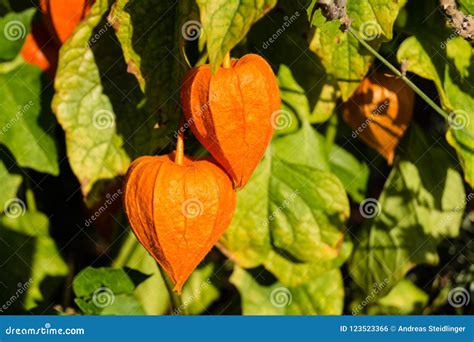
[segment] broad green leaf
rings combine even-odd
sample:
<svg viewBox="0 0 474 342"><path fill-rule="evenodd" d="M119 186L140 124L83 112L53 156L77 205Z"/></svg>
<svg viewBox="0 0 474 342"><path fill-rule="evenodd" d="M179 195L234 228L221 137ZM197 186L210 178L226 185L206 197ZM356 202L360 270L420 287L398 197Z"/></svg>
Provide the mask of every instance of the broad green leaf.
<svg viewBox="0 0 474 342"><path fill-rule="evenodd" d="M271 249L269 225L267 221L269 202L267 190L269 186L269 175L271 172L271 163L270 158L265 158L258 166L245 187L241 190L237 192L237 206L231 224L223 236L220 240L223 246L231 255L233 260L237 262L240 266L248 268L255 267L262 264Z"/></svg>
<svg viewBox="0 0 474 342"><path fill-rule="evenodd" d="M293 128L296 121L296 117L301 119L302 123L302 128L297 134L297 140L290 135L286 138L279 140L280 145L284 146L288 144L298 145L286 150L290 151L289 155L285 155L284 149L280 155L281 158L297 163L301 163L325 170L331 170L342 182L346 190L354 200L359 202L363 200L369 176L369 170L367 165L358 161L355 157L341 147L335 145L330 148L328 148L325 138L310 126L307 121L314 122L323 121L321 116L314 113L310 115L308 100L304 91L295 81L289 68L282 64L280 67L278 75L280 85L281 97L283 102L281 116L283 117L285 126ZM333 107L331 108L327 107L325 113L331 115ZM305 152L296 154L291 151L297 149ZM324 120L329 117L325 115ZM286 130L282 130L287 134Z"/></svg>
<svg viewBox="0 0 474 342"><path fill-rule="evenodd" d="M317 139L309 125L304 125L299 132L274 140L269 151L245 189L238 193L238 203L235 217L221 241L224 248L239 265L246 267L254 267L260 265L266 258L272 247L280 254L299 262L319 260L318 262L329 261L338 257L343 239L343 228L345 219L349 216L348 200L341 183L334 175L327 171L327 164L322 153L318 152L318 146L305 148L305 144L316 143Z"/></svg>
<svg viewBox="0 0 474 342"><path fill-rule="evenodd" d="M182 299L187 314L195 315L203 313L206 313L206 309L220 296L219 290L213 283L213 276L217 271L216 267L222 267L210 262L209 262L207 263L203 263L197 268L193 272L183 288ZM173 313L178 314L183 314L179 308Z"/></svg>
<svg viewBox="0 0 474 342"><path fill-rule="evenodd" d="M339 93L335 79L330 75L328 75L319 58L316 54L308 49L309 45L306 37L311 29L308 25L304 9L301 5L293 4L298 8L290 8L283 10L279 6L278 10L272 11L254 25L249 33L245 42L247 49L256 51L269 61L277 71L282 101L282 109L300 118L305 117L312 123L323 122L332 114L335 108ZM297 127L296 122L292 122L284 126L285 130L280 128L277 133L292 131ZM293 108L292 103L298 103L300 108Z"/></svg>
<svg viewBox="0 0 474 342"><path fill-rule="evenodd" d="M101 311L101 315L144 315L145 312L141 305L133 295L129 294L120 294L115 297L113 303L107 306Z"/></svg>
<svg viewBox="0 0 474 342"><path fill-rule="evenodd" d="M338 178L329 172L323 171L304 165L289 163L273 157L268 197L270 198L268 218L273 245L283 250L301 261L308 261L316 259L320 261L333 259L338 256L343 238L343 230L344 222L349 215L348 199L343 187Z"/></svg>
<svg viewBox="0 0 474 342"><path fill-rule="evenodd" d="M205 36L209 58L213 72L222 64L225 54L235 47L245 36L252 25L276 5L277 0L196 0L200 10L201 21Z"/></svg>
<svg viewBox="0 0 474 342"><path fill-rule="evenodd" d="M321 170L330 171L329 159L327 149L326 142L323 136L314 129L311 126L307 121L303 121L301 128L297 132L275 139L273 148L275 153L281 159L295 164L306 165ZM298 154L294 152L298 150Z"/></svg>
<svg viewBox="0 0 474 342"><path fill-rule="evenodd" d="M142 273L131 269L121 268L117 269L109 268L99 268L87 267L76 276L73 282L73 289L76 296L75 301L81 310L86 314L129 314L144 314L143 309L133 294L136 287L148 277Z"/></svg>
<svg viewBox="0 0 474 342"><path fill-rule="evenodd" d="M22 177L20 175L12 174L4 163L0 157L0 178L2 181L2 185L0 188L0 210L4 210L5 205L10 201L15 200L18 189L22 181Z"/></svg>
<svg viewBox="0 0 474 342"><path fill-rule="evenodd" d="M10 60L15 58L19 54L27 34L29 33L30 23L36 10L35 8L31 8L18 13L11 12L0 18L0 60Z"/></svg>
<svg viewBox="0 0 474 342"><path fill-rule="evenodd" d="M120 267L128 267L148 275L147 279L140 283L134 292L134 296L147 315L158 315L165 314L170 311L170 303L168 290L156 262L137 240L133 233L130 232L113 265L115 268ZM214 284L213 276L216 269L216 264L209 262L203 262L191 275L183 287L182 296L183 304L186 308L174 308L173 314L199 314L206 310L213 301L219 297L219 291Z"/></svg>
<svg viewBox="0 0 474 342"><path fill-rule="evenodd" d="M42 93L41 70L34 66L26 64L22 64L8 73L0 73L0 143L6 145L14 156L19 166L31 168L41 172L57 175L59 170L56 145L53 137L56 126L53 115L47 109L47 104L40 99Z"/></svg>
<svg viewBox="0 0 474 342"><path fill-rule="evenodd" d="M147 107L154 111L159 111L160 119L164 122L174 118L175 124L167 124L168 128L174 129L177 124L177 112L179 100L179 88L186 66L180 49L183 45L184 39L182 32L182 26L193 8L190 0L181 1L167 0L158 2L150 0L145 1L117 0L109 16L109 21L113 23L119 41L122 47L125 59L128 66L128 71L136 77L144 94L146 94Z"/></svg>
<svg viewBox="0 0 474 342"><path fill-rule="evenodd" d="M135 296L145 312L149 315L158 315L165 314L168 310L170 305L168 292L166 286L156 262L138 241L133 233L130 232L117 257L113 264L114 268L127 267L134 269L150 276L140 284L134 292Z"/></svg>
<svg viewBox="0 0 474 342"><path fill-rule="evenodd" d="M60 123L66 134L67 154L72 168L81 185L83 196L88 195L96 182L114 178L125 173L131 159L144 154L150 154L158 148L159 134L153 128L156 123L154 113L146 111L142 105L144 99L135 77L126 72L126 65L113 30L107 29L111 25L105 19L110 4L107 0L95 1L90 13L64 45L61 49L55 84L56 93L53 100L53 108Z"/></svg>
<svg viewBox="0 0 474 342"><path fill-rule="evenodd" d="M321 275L321 274L340 267L351 255L353 247L351 241L347 239L341 246L339 254L335 259L329 260L312 260L308 262L298 262L293 259L286 257L281 251L275 250L271 250L263 265L268 270L277 277L278 280L283 284L294 287L299 286Z"/></svg>
<svg viewBox="0 0 474 342"><path fill-rule="evenodd" d="M452 165L452 160L445 148L427 140L420 129L412 125L406 143L403 148L405 152L390 173L378 202L379 211L372 212L362 205L359 209L369 215L373 213L378 215L364 225L357 239L357 244L350 265L350 271L353 278L368 294L375 285L388 281L389 285L384 288L379 295L385 294L401 280L409 270L418 264L437 264L436 244L444 237L457 237L465 204L463 183L461 177ZM433 160L437 160L436 167L433 167Z"/></svg>
<svg viewBox="0 0 474 342"><path fill-rule="evenodd" d="M322 274L301 286L297 287L286 287L277 282L268 284L271 277L266 277L264 272L260 272L256 269L253 274L235 265L234 271L230 279L233 284L237 287L241 295L243 315L338 315L342 313L343 306L344 290L341 272L338 270L333 270Z"/></svg>
<svg viewBox="0 0 474 342"><path fill-rule="evenodd" d="M25 211L25 204L18 199L14 208L10 208L9 215L0 216L0 257L2 268L2 273L9 276L2 277L0 285L0 303L11 303L6 310L14 311L20 309L31 309L42 303L46 306L50 306L50 299L61 282L60 277L67 275L67 266L60 255L54 241L49 235L49 222L47 217L39 212Z"/></svg>
<svg viewBox="0 0 474 342"><path fill-rule="evenodd" d="M329 162L332 172L340 179L343 184L345 189L355 202L359 203L362 202L366 194L370 171L368 165L365 163L360 161L347 151L334 143L329 154Z"/></svg>
<svg viewBox="0 0 474 342"><path fill-rule="evenodd" d="M449 32L437 30L434 34L423 32L406 39L401 45L397 54L399 60L407 60L408 70L434 82L440 95L443 106L452 116L450 120L451 126L447 133L447 141L456 149L464 171L465 179L472 187L474 184L474 75L470 69L474 59L472 48L469 43L459 37L452 39L446 38L444 45L445 49L439 49L439 41L447 36Z"/></svg>
<svg viewBox="0 0 474 342"><path fill-rule="evenodd" d="M466 14L474 15L474 1L472 0L458 0L458 3L462 6L462 10L466 12L463 13Z"/></svg>
<svg viewBox="0 0 474 342"><path fill-rule="evenodd" d="M377 304L369 307L368 314L373 315L398 315L423 314L423 309L427 304L429 299L429 295L415 285L408 279L403 279L384 297L378 300Z"/></svg>
<svg viewBox="0 0 474 342"><path fill-rule="evenodd" d="M347 100L355 90L373 62L374 57L368 53L352 35L347 32L343 33L339 28L340 24L339 20L328 21L323 17L319 9L313 13L316 0L313 0L308 10L312 25L317 26L309 48L316 53L329 74L336 78L341 91L343 101ZM380 47L382 41L391 40L393 32L393 24L400 10L407 0L347 0L347 14L352 19L351 27L357 31L359 35L376 49Z"/></svg>

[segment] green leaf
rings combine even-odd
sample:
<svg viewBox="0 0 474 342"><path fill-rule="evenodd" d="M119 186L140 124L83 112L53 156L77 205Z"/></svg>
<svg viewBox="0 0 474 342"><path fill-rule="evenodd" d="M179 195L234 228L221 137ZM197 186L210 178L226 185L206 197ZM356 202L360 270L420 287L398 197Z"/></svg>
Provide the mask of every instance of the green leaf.
<svg viewBox="0 0 474 342"><path fill-rule="evenodd" d="M9 216L0 216L0 260L2 260L2 272L9 275L1 280L0 302L5 303L11 303L6 310L31 309L43 302L46 306L50 306L49 300L61 282L60 277L67 275L67 266L60 255L54 241L49 235L49 222L47 217L39 212L25 211L25 205L20 199L13 204L16 208L10 207Z"/></svg>
<svg viewBox="0 0 474 342"><path fill-rule="evenodd" d="M91 267L87 267L76 276L73 282L73 289L76 296L75 301L81 310L86 314L117 314L145 314L141 306L133 295L136 287L148 277L140 272L131 269L95 268Z"/></svg>
<svg viewBox="0 0 474 342"><path fill-rule="evenodd" d="M312 25L317 27L311 42L310 49L316 53L329 74L336 78L342 94L343 101L347 100L355 90L373 62L374 57L365 51L356 39L347 32L343 33L339 28L340 24L339 20L326 21L319 9L313 13L316 0L313 0L308 10ZM351 20L351 27L359 32L362 37L377 50L383 41L392 40L393 24L400 10L407 0L347 0L347 13Z"/></svg>
<svg viewBox="0 0 474 342"><path fill-rule="evenodd" d="M182 1L168 0L158 2L150 0L144 1L117 0L109 16L109 21L113 23L119 41L122 47L128 71L136 76L142 90L146 95L147 107L153 110L158 109L161 118L165 121L174 117L176 124L168 124L173 130L177 124L176 112L178 108L180 83L184 74L186 67L180 48L185 43L182 34L182 25L193 8L191 0Z"/></svg>
<svg viewBox="0 0 474 342"><path fill-rule="evenodd" d="M59 174L56 145L53 137L56 124L50 111L44 109L48 107L40 98L42 93L41 70L34 66L26 64L22 64L6 74L0 73L0 143L4 144L13 154L19 166L32 168L38 171L55 175Z"/></svg>
<svg viewBox="0 0 474 342"><path fill-rule="evenodd" d="M270 232L268 223L266 219L268 215L269 200L267 190L270 182L269 175L271 172L271 163L270 158L265 158L258 166L245 187L241 190L237 192L237 206L231 224L220 240L223 246L237 263L243 267L249 268L261 265L267 256L271 248L270 241Z"/></svg>
<svg viewBox="0 0 474 342"><path fill-rule="evenodd" d="M339 146L333 145L329 150L325 138L310 126L308 122L317 122L326 120L332 114L332 110L335 106L335 100L332 107L326 108L324 117L314 111L310 114L308 99L304 90L298 85L293 77L290 69L286 66L281 64L278 75L282 101L282 111L280 114L284 119L284 126L290 128L287 130L279 129L277 132L288 133L288 130L292 131L296 123L296 118L300 118L302 122L302 129L297 133L298 139L290 137L281 139L280 143L283 146L290 143L291 148L285 151L290 151L287 156L284 149L280 154L283 159L297 163L303 163L321 169L329 171L330 169L340 179L349 195L355 200L359 202L363 200L367 185L369 174L369 169L367 164L359 162L354 156ZM319 101L316 107L321 106L325 103L328 107L330 102L324 101ZM296 149L305 151L303 153L292 153Z"/></svg>
<svg viewBox="0 0 474 342"><path fill-rule="evenodd" d="M281 63L278 72L278 78L283 109L295 114L297 118L304 118L311 123L318 123L326 121L333 113L339 94L334 80L325 71L319 59L313 52L309 51L301 56L301 50L295 48L295 44L304 46L308 43L302 39L300 35L292 34L291 31L279 37L277 41L269 47L268 54L276 61Z"/></svg>
<svg viewBox="0 0 474 342"><path fill-rule="evenodd" d="M341 147L333 144L329 156L329 162L332 172L340 179L343 184L345 189L355 202L360 203L365 198L370 172L368 165L365 163L360 161L347 151Z"/></svg>
<svg viewBox="0 0 474 342"><path fill-rule="evenodd" d="M470 185L474 187L474 85L474 75L470 67L474 57L471 45L460 37L451 39L447 38L442 43L445 49L439 49L440 39L447 37L448 32L436 30L433 35L424 31L406 39L401 45L397 54L399 60L407 60L408 70L434 82L439 93L443 106L451 115L451 127L447 133L447 140L456 150L463 167L465 179Z"/></svg>
<svg viewBox="0 0 474 342"><path fill-rule="evenodd" d="M326 142L323 136L314 129L311 126L307 121L303 121L301 128L296 132L274 140L274 152L279 158L288 162L302 165L306 165L321 170L330 171L329 159L327 149ZM298 150L298 154L294 152Z"/></svg>
<svg viewBox="0 0 474 342"><path fill-rule="evenodd" d="M233 284L237 287L241 295L242 301L242 309L244 315L338 315L342 313L343 305L344 291L341 272L338 270L334 270L324 273L301 286L297 287L286 287L277 282L267 284L271 277L266 277L264 272L259 272L258 269L253 270L253 274L235 265L234 271L230 279Z"/></svg>
<svg viewBox="0 0 474 342"><path fill-rule="evenodd" d="M213 282L214 281L213 276L217 271L217 267L222 267L209 262L207 263L203 263L197 268L193 272L183 288L182 299L187 314L195 315L203 313L206 313L206 309L218 298L220 294L219 290ZM177 314L183 314L178 310Z"/></svg>
<svg viewBox="0 0 474 342"><path fill-rule="evenodd" d="M225 250L240 265L246 267L255 267L261 264L269 255L270 250L274 249L277 253L295 262L316 261L321 262L333 260L339 256L342 243L344 222L349 215L348 200L342 185L336 176L327 171L327 161L323 159L325 155L310 146L317 141L317 136L313 134L311 126L304 124L300 131L273 141L269 152L262 162L244 190L238 192L238 203L234 219L221 241Z"/></svg>
<svg viewBox="0 0 474 342"><path fill-rule="evenodd" d="M279 281L287 286L295 287L304 284L312 279L320 276L321 274L340 267L351 255L353 246L351 241L348 238L342 245L338 256L331 260L313 260L309 262L299 262L285 256L285 254L280 251L271 250L263 265L264 267L275 275Z"/></svg>
<svg viewBox="0 0 474 342"><path fill-rule="evenodd" d="M110 25L105 19L108 10L109 0L96 1L86 19L79 25L74 33L61 49L55 84L56 93L53 100L53 108L60 123L66 134L67 153L72 169L79 180L83 195L88 195L97 181L111 179L126 172L131 159L144 154L150 154L161 146L159 132L153 128L156 124L154 112L149 112L143 108L144 97L135 78L126 72L126 65L113 30L107 29Z"/></svg>
<svg viewBox="0 0 474 342"><path fill-rule="evenodd" d="M467 14L474 15L474 1L472 0L458 0L458 2L461 6L461 7L465 14Z"/></svg>
<svg viewBox="0 0 474 342"><path fill-rule="evenodd" d="M459 174L452 165L452 161L445 148L427 140L420 129L412 124L402 158L393 168L378 201L378 210L372 211L362 205L359 210L367 216L378 215L364 225L356 241L358 242L350 265L351 276L368 294L378 284L388 281L389 286L385 287L380 295L384 294L401 280L409 270L418 264L437 264L436 244L444 237L457 237L465 204L463 183ZM433 167L433 160L437 160L436 167ZM375 199L371 199L375 207Z"/></svg>
<svg viewBox="0 0 474 342"><path fill-rule="evenodd" d="M170 303L169 296L166 286L156 262L138 241L133 233L130 232L117 257L113 265L116 268L129 267L150 276L138 286L134 293L136 298L141 305L146 314L151 315L159 315L164 314L168 311Z"/></svg>
<svg viewBox="0 0 474 342"><path fill-rule="evenodd" d="M36 11L36 8L30 8L18 13L12 11L0 19L0 60L10 60L15 58L20 52L26 36L29 32L30 23Z"/></svg>
<svg viewBox="0 0 474 342"><path fill-rule="evenodd" d="M4 163L0 157L0 178L2 181L2 185L0 188L0 211L6 206L8 202L14 200L16 196L18 189L22 181L22 176L10 173L7 167Z"/></svg>
<svg viewBox="0 0 474 342"><path fill-rule="evenodd" d="M384 297L379 300L376 305L369 307L368 314L373 315L404 315L423 314L423 309L427 304L429 299L429 295L415 285L408 279L403 279Z"/></svg>
<svg viewBox="0 0 474 342"><path fill-rule="evenodd" d="M207 48L212 69L214 72L222 64L225 54L235 47L245 36L252 25L276 5L277 0L261 0L257 1L249 0L197 0L200 12L202 27L204 31L207 44Z"/></svg>
<svg viewBox="0 0 474 342"><path fill-rule="evenodd" d="M134 296L141 306L146 314L151 315L161 315L169 312L170 306L170 300L168 290L155 260L142 246L131 231L112 266L116 267L128 267L141 272L141 273L149 275L147 279L140 283L134 292ZM190 277L184 285L182 293L182 300L187 314L199 314L206 310L213 301L219 297L219 291L215 285L213 277L216 271L216 264L209 262L203 262L198 268L194 270ZM182 314L182 308L175 308L174 314Z"/></svg>

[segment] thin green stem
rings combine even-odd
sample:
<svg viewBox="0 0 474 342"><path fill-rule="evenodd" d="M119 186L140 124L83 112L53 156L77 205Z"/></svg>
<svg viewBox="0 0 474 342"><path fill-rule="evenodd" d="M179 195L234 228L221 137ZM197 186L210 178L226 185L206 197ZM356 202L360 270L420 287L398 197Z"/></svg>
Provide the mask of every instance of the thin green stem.
<svg viewBox="0 0 474 342"><path fill-rule="evenodd" d="M174 314L187 315L187 312L186 307L183 303L181 295L176 293L174 290L174 285L168 276L163 270L159 264L157 263L158 268L160 272L170 297L171 305L171 314Z"/></svg>
<svg viewBox="0 0 474 342"><path fill-rule="evenodd" d="M449 116L443 109L434 102L419 88L415 84L388 61L382 56L363 39L359 36L357 32L351 27L348 28L349 32L370 52L377 58L394 73L400 78L415 92L425 101L438 113L448 120Z"/></svg>
<svg viewBox="0 0 474 342"><path fill-rule="evenodd" d="M338 119L337 114L333 113L330 118L328 122L328 125L326 131L326 141L330 147L334 144L335 138L337 133Z"/></svg>
<svg viewBox="0 0 474 342"><path fill-rule="evenodd" d="M419 88L408 78L373 48L365 40L360 37L356 31L351 27L349 27L348 30L359 42L361 44L378 59L386 66L396 75L401 79L416 93L430 106L439 114L448 121L448 124L451 125L451 119L450 114L447 113L439 106L433 101ZM462 132L468 136L474 139L474 134L464 128L458 128L457 130Z"/></svg>

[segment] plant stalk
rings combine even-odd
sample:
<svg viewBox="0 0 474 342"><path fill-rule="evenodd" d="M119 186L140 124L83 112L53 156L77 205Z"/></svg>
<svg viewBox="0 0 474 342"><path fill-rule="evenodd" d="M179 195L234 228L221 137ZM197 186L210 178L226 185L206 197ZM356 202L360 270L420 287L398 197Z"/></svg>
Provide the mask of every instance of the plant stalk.
<svg viewBox="0 0 474 342"><path fill-rule="evenodd" d="M175 156L175 163L179 165L183 165L184 155L184 118L181 118L178 127L178 132L176 149Z"/></svg>
<svg viewBox="0 0 474 342"><path fill-rule="evenodd" d="M366 41L359 37L358 33L351 27L347 28L351 34L370 52L386 66L395 74L400 78L415 92L425 101L438 113L444 117L445 119L449 120L449 115L439 106L433 101L419 88L415 84L388 61L366 42Z"/></svg>
<svg viewBox="0 0 474 342"><path fill-rule="evenodd" d="M174 290L174 285L168 276L163 270L159 264L157 262L157 265L166 287L170 298L171 306L171 315L176 314L187 315L187 312L186 307L183 303L182 299L181 294L176 293Z"/></svg>
<svg viewBox="0 0 474 342"><path fill-rule="evenodd" d="M227 69L231 67L231 62L230 51L225 54L222 66Z"/></svg>

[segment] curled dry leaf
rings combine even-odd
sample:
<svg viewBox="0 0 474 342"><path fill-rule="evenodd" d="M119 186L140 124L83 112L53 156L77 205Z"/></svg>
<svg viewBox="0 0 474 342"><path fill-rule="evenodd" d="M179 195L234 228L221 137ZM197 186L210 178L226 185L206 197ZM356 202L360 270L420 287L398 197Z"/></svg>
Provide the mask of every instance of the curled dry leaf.
<svg viewBox="0 0 474 342"><path fill-rule="evenodd" d="M275 76L269 64L260 56L253 54L248 54L238 60L232 61L212 74L210 65L203 65L188 72L183 82L181 97L184 114L194 134L215 159L223 166L233 179L235 187L241 187L245 185L261 159L271 139L280 105L280 100L278 84Z"/></svg>
<svg viewBox="0 0 474 342"><path fill-rule="evenodd" d="M40 0L40 5L45 21L46 26L50 30L51 34L55 36L58 42L62 45L72 34L76 27L87 14L89 11L93 1L89 0Z"/></svg>
<svg viewBox="0 0 474 342"><path fill-rule="evenodd" d="M404 81L393 75L388 75L380 72L376 72L371 76L363 80L360 86L349 100L343 105L343 116L345 121L353 130L353 137L359 136L365 143L380 153L386 159L389 164L393 163L396 146L403 135L411 120L413 114L414 94L412 90L406 85Z"/></svg>
<svg viewBox="0 0 474 342"><path fill-rule="evenodd" d="M195 160L184 157L181 165L174 162L173 154L164 156L145 156L134 161L129 169L125 186L125 209L132 228L139 241L158 262L175 284L175 291L180 292L183 285L191 273L219 239L230 223L235 208L236 198L231 181L224 171L210 160Z"/></svg>

